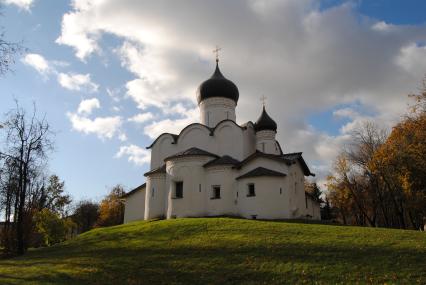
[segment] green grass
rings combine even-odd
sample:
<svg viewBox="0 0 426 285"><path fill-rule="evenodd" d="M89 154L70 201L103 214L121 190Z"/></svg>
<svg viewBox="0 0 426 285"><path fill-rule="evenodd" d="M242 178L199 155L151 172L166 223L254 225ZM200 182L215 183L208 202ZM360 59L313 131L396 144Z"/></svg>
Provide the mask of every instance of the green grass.
<svg viewBox="0 0 426 285"><path fill-rule="evenodd" d="M0 284L207 284L370 284L426 284L426 233L421 232L396 230L266 221L259 221L225 218L207 218L203 219L183 219L146 222L137 222L125 225L93 230L79 236L75 239L53 247L34 250L22 257L0 261Z"/></svg>

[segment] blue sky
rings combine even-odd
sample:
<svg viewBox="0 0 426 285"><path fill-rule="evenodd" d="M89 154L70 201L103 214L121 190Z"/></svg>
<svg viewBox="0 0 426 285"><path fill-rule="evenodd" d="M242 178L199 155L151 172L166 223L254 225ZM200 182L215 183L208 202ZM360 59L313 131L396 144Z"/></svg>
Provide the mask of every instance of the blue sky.
<svg viewBox="0 0 426 285"><path fill-rule="evenodd" d="M240 99L237 111L237 122L255 121L260 113L260 95L268 96L267 108L279 125L278 136L285 151L302 151L320 181L325 176L338 149L347 141L350 130L366 120L372 120L387 128L402 115L406 106L406 94L416 91L426 71L426 26L426 1L347 1L325 0L320 3L312 0L254 1L184 1L178 6L172 1L123 1L3 0L3 16L0 20L9 41L22 41L29 52L17 59L13 72L0 79L1 93L0 114L14 106L14 97L27 109L36 101L39 112L44 113L55 131L56 151L51 155L50 170L65 180L67 191L77 199L85 198L100 199L114 184L121 183L130 189L144 182L143 173L149 169L149 152L144 149L162 131L177 132L188 123L199 120L194 94L197 86L213 72L214 59L211 51L217 43L222 46L221 67L224 74L240 88Z"/></svg>

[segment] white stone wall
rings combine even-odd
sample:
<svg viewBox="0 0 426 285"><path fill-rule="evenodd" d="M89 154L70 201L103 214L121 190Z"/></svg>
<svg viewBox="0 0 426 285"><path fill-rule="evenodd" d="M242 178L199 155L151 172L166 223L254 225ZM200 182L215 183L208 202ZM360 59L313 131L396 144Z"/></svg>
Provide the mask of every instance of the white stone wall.
<svg viewBox="0 0 426 285"><path fill-rule="evenodd" d="M206 192L205 185L205 170L203 165L213 158L212 157L198 156L193 157L186 157L174 159L166 162L167 182L166 180L167 194L167 218L182 217L190 217L203 216L207 215L205 199ZM175 198L175 182L179 181L183 181L183 198Z"/></svg>
<svg viewBox="0 0 426 285"><path fill-rule="evenodd" d="M246 218L269 219L285 219L291 217L289 209L289 197L291 194L286 187L286 177L255 177L251 178L245 178L238 180L238 211L240 215ZM255 196L248 196L248 184L254 184L255 190Z"/></svg>
<svg viewBox="0 0 426 285"><path fill-rule="evenodd" d="M306 213L305 212L305 197L304 176L303 171L298 161L296 164L292 164L289 168L287 176L288 178L288 189L291 194L289 200L290 205L291 217L289 218L305 218Z"/></svg>
<svg viewBox="0 0 426 285"><path fill-rule="evenodd" d="M145 212L144 219L147 220L157 218L161 218L165 217L166 201L166 174L154 174L147 177L146 181L145 200Z"/></svg>
<svg viewBox="0 0 426 285"><path fill-rule="evenodd" d="M259 151L270 154L280 154L280 150L276 141L275 136L276 138L276 134L274 131L268 130L264 130L256 132L256 147Z"/></svg>
<svg viewBox="0 0 426 285"><path fill-rule="evenodd" d="M206 184L205 199L207 206L206 210L208 216L228 215L237 215L236 195L237 183L235 178L238 172L230 166L214 166L216 167L211 167L206 170ZM212 199L213 190L213 186L220 186L220 199Z"/></svg>
<svg viewBox="0 0 426 285"><path fill-rule="evenodd" d="M319 220L321 219L320 204L312 199L310 196L306 195L305 200L305 217L309 219L315 220Z"/></svg>
<svg viewBox="0 0 426 285"><path fill-rule="evenodd" d="M174 154L192 147L196 147L221 156L226 154L235 158L235 159L242 160L251 154L256 150L256 138L251 124L247 129L241 128L232 121L224 121L217 125L212 135L209 129L199 124L193 124L182 130L176 143L175 144L172 135L166 134L162 135L151 148L151 169L163 166L165 158Z"/></svg>
<svg viewBox="0 0 426 285"><path fill-rule="evenodd" d="M200 122L205 125L212 128L216 126L220 121L227 120L231 120L236 121L236 112L235 114L236 103L232 100L228 98L218 97L211 97L213 98L208 98L199 103L200 113Z"/></svg>
<svg viewBox="0 0 426 285"><path fill-rule="evenodd" d="M130 196L126 197L125 204L124 223L132 222L130 221L142 220L144 219L145 205L145 189L141 189L135 193Z"/></svg>

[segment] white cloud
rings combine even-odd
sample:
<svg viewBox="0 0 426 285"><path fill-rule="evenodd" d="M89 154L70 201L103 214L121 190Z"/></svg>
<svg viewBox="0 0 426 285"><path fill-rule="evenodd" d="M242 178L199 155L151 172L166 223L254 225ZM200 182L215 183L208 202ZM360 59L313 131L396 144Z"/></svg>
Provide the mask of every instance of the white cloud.
<svg viewBox="0 0 426 285"><path fill-rule="evenodd" d="M120 92L120 91L121 90L117 89L106 88L106 91L110 98L115 102L119 102L121 99L121 97L119 96Z"/></svg>
<svg viewBox="0 0 426 285"><path fill-rule="evenodd" d="M21 61L27 65L31 66L33 68L38 72L43 75L45 75L51 71L51 67L50 67L48 62L42 55L33 53L30 53L25 55L25 56Z"/></svg>
<svg viewBox="0 0 426 285"><path fill-rule="evenodd" d="M120 135L119 133L118 139L123 142L126 141L128 140L126 139L128 139L126 134L125 133L121 133Z"/></svg>
<svg viewBox="0 0 426 285"><path fill-rule="evenodd" d="M139 165L149 164L150 162L150 151L147 150L133 144L132 144L125 146L121 146L117 154L116 155L117 159L122 157L127 156L129 162L133 162L134 164Z"/></svg>
<svg viewBox="0 0 426 285"><path fill-rule="evenodd" d="M73 113L69 112L67 115L71 122L73 129L79 132L86 134L93 134L97 135L101 139L110 139L117 135L118 137L122 134L120 130L122 123L122 118L118 116L106 117L99 117L92 119Z"/></svg>
<svg viewBox="0 0 426 285"><path fill-rule="evenodd" d="M96 98L92 98L90 99L82 100L79 105L78 108L77 112L80 114L85 114L90 115L94 109L99 109L100 107L100 103L98 99Z"/></svg>
<svg viewBox="0 0 426 285"><path fill-rule="evenodd" d="M90 93L97 92L99 85L91 81L91 78L90 74L76 74L72 73L68 74L64 73L59 73L58 76L58 81L61 86L67 89L75 91L85 91Z"/></svg>
<svg viewBox="0 0 426 285"><path fill-rule="evenodd" d="M198 84L209 77L214 68L212 49L215 44L224 45L220 63L223 74L236 83L240 91L237 113L237 121L256 120L261 110L259 94L268 96L267 111L278 122L278 138L285 151L304 151L305 158L320 170L330 163L339 147L346 141L348 132L363 119L372 118L386 126L399 118L406 108L406 94L414 92L426 72L425 47L417 43L426 42L426 26L399 26L364 17L361 21L355 5L346 4L322 10L316 0L291 0L281 1L259 0L245 1L241 0L191 1L105 1L73 0L73 10L63 16L61 34L56 42L73 47L78 58L85 60L92 54L99 53L105 48L99 40L105 34L116 36L123 41L115 53L121 61L123 67L136 76L126 83L127 95L142 109L159 110L155 121L144 127L144 133L152 138L165 131L178 132L186 125L198 119L198 111L185 116L184 111L195 106L195 92ZM306 121L309 114L347 105L358 101L361 109L336 111L334 116L344 116L350 120L340 130L339 135L332 136L320 130L313 129ZM375 115L364 116L364 108Z"/></svg>
<svg viewBox="0 0 426 285"><path fill-rule="evenodd" d="M333 116L341 118L348 118L353 119L359 116L359 113L354 110L351 108L340 108L342 109L338 109L334 111L333 112Z"/></svg>
<svg viewBox="0 0 426 285"><path fill-rule="evenodd" d="M396 59L396 63L408 72L414 75L425 73L426 75L426 46L420 46L414 43L411 43L406 46L402 47L399 54Z"/></svg>
<svg viewBox="0 0 426 285"><path fill-rule="evenodd" d="M138 123L144 123L154 118L154 115L152 113L148 112L146 113L141 113L134 116L128 119L128 121Z"/></svg>
<svg viewBox="0 0 426 285"><path fill-rule="evenodd" d="M22 9L29 11L34 2L34 0L4 0L0 1L7 5L14 5Z"/></svg>
<svg viewBox="0 0 426 285"><path fill-rule="evenodd" d="M186 110L186 114L183 118L173 119L168 118L160 121L155 121L148 125L144 127L144 133L151 138L154 139L164 132L178 133L185 127L190 124L198 121L199 112L197 108L190 110Z"/></svg>

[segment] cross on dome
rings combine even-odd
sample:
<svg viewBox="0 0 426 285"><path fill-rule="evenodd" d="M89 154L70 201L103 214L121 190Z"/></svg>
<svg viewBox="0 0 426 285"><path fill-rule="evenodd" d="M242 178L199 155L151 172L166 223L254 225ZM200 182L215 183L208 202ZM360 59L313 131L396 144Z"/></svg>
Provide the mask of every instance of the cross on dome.
<svg viewBox="0 0 426 285"><path fill-rule="evenodd" d="M264 106L265 108L267 97L263 95L262 95L262 98L261 96L260 101L262 101L263 108Z"/></svg>
<svg viewBox="0 0 426 285"><path fill-rule="evenodd" d="M216 62L220 61L219 60L219 52L222 48L216 45L216 47L213 51L214 54L215 52L216 58Z"/></svg>

